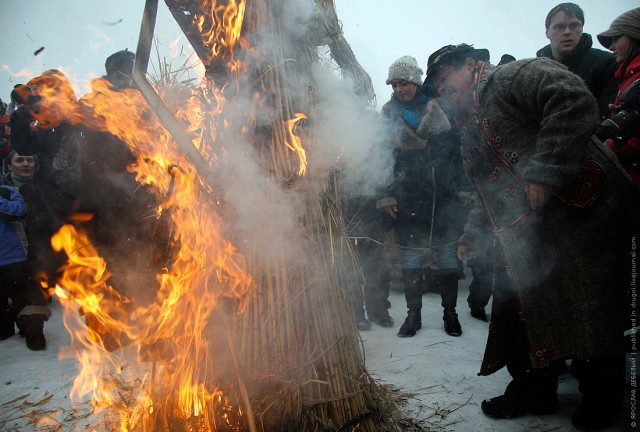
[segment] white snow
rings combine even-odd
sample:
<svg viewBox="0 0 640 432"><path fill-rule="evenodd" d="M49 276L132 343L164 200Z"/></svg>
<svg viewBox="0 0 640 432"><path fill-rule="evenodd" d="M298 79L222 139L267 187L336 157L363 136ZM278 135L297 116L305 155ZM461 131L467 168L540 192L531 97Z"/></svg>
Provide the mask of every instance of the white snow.
<svg viewBox="0 0 640 432"><path fill-rule="evenodd" d="M568 374L561 376L559 388L560 409L556 415L540 416L531 415L509 420L496 420L485 417L480 408L481 400L502 394L510 378L505 369L488 377L477 376L486 338L488 324L470 317L466 301L469 276L459 284L458 311L463 333L460 337L451 337L444 333L440 297L435 294L426 294L423 299L422 328L413 338L399 338L396 334L405 317L405 301L398 282L394 282L390 299L392 306L390 312L395 321L394 328L384 328L374 325L370 331L361 332L367 370L379 383L392 385L404 393L411 395L403 409L412 418L424 420L423 425L431 430L448 431L573 431L570 418L580 401L576 380ZM88 405L77 406L72 411L68 393L76 373L75 359L59 360L58 353L65 353L69 342L69 337L62 323L62 307L55 298L51 306L54 316L44 325L48 349L38 352L30 351L22 338L17 335L0 342L0 431L53 431L90 430L96 419L81 417L89 412ZM57 421L29 423L29 417L20 417L24 413L38 412L35 418L41 418L46 410L51 410L51 416L63 422L61 428L56 430ZM610 431L631 431L627 412Z"/></svg>

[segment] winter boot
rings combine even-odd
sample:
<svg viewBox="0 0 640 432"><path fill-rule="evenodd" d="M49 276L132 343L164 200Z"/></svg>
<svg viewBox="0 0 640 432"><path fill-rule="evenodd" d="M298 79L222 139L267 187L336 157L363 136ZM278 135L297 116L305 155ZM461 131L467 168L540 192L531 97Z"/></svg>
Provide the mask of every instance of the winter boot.
<svg viewBox="0 0 640 432"><path fill-rule="evenodd" d="M444 310L443 318L445 332L451 336L460 336L462 332L456 311L457 298L458 292L458 280L457 273L446 271L439 274L434 280L438 287L441 297L441 304Z"/></svg>
<svg viewBox="0 0 640 432"><path fill-rule="evenodd" d="M406 303L407 301L408 314L403 324L400 328L398 334L399 337L413 337L421 327L422 288L419 283L422 275L420 270L406 269L403 272L403 280Z"/></svg>
<svg viewBox="0 0 640 432"><path fill-rule="evenodd" d="M50 310L44 306L32 305L23 308L18 315L17 324L21 335L25 337L27 346L30 349L35 351L40 350L44 350L46 347L46 340L43 332L44 322L48 320L51 315Z"/></svg>
<svg viewBox="0 0 640 432"><path fill-rule="evenodd" d="M382 327L389 328L393 327L394 323L393 318L389 314L387 308L380 310L373 313L368 313L368 317L370 321Z"/></svg>
<svg viewBox="0 0 640 432"><path fill-rule="evenodd" d="M25 336L27 347L30 349L35 351L40 350L44 350L46 347L46 341L43 332L45 317L42 315L25 315L18 318L18 325L20 329L20 333Z"/></svg>
<svg viewBox="0 0 640 432"><path fill-rule="evenodd" d="M540 415L551 414L557 411L557 374L539 370L537 372L527 373L519 377L512 380L505 391L504 395L493 398L488 400L484 400L481 404L482 411L489 417L505 419L519 417L526 414L535 414Z"/></svg>
<svg viewBox="0 0 640 432"><path fill-rule="evenodd" d="M445 332L451 336L460 336L462 333L461 326L459 322L457 313L450 311L445 311L443 317Z"/></svg>
<svg viewBox="0 0 640 432"><path fill-rule="evenodd" d="M471 308L470 313L472 317L477 319L481 321L488 322L488 317L487 317L485 309L483 308L477 307L479 308Z"/></svg>
<svg viewBox="0 0 640 432"><path fill-rule="evenodd" d="M416 334L417 330L421 329L421 315L420 311L413 311L409 310L407 317L398 332L398 337L411 337Z"/></svg>

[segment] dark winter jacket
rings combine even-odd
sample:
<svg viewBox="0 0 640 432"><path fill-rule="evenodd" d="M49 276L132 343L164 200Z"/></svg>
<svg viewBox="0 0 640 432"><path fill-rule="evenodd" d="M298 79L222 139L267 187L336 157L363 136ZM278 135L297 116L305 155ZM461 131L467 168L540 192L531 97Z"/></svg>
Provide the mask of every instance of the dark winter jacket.
<svg viewBox="0 0 640 432"><path fill-rule="evenodd" d="M630 274L620 270L620 263L627 263L631 236L637 231L639 192L610 151L592 136L599 122L596 102L582 81L555 62L547 59L529 59L514 62L482 73L480 103L462 138L465 169L478 193L477 205L471 213L460 242L481 251L495 242L500 263L507 267L510 280L525 327L531 352L530 356L533 367L543 367L555 359L604 355L622 352L622 342L611 335L621 334L619 302L624 295L619 277ZM504 339L508 329L492 324L480 374L490 374L504 366L507 354ZM524 191L526 182L551 186L555 193L542 210L532 211Z"/></svg>
<svg viewBox="0 0 640 432"><path fill-rule="evenodd" d="M615 98L617 91L618 79L614 76L618 66L612 54L598 49L592 48L592 38L588 33L583 33L582 37L574 51L568 55L562 63L572 72L576 74L582 78L591 92L597 100L599 114L601 119L608 118L610 114L608 104L612 103ZM551 46L547 45L539 50L536 54L537 57L542 57L553 58L552 53Z"/></svg>
<svg viewBox="0 0 640 432"><path fill-rule="evenodd" d="M390 138L394 145L394 181L387 190L387 196L378 201L378 208L390 205L396 205L398 209L398 218L395 224L397 244L408 247L419 247L440 246L455 242L462 231L466 214L460 193L470 190L463 168L459 143L459 135L436 100L432 100L417 109L418 121L413 128L406 121L406 114L402 114L403 104L393 97L382 109L382 113L390 122Z"/></svg>
<svg viewBox="0 0 640 432"><path fill-rule="evenodd" d="M0 188L0 266L27 261L27 252L24 248L17 230L17 223L27 216L27 205L17 189L3 184Z"/></svg>

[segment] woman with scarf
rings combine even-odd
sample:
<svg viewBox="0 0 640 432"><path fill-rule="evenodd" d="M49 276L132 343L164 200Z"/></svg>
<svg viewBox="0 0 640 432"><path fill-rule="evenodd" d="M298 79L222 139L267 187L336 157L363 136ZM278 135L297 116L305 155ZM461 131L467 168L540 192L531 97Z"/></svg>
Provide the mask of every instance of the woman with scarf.
<svg viewBox="0 0 640 432"><path fill-rule="evenodd" d="M462 332L456 309L458 291L459 263L456 256L457 239L462 231L466 215L461 194L470 190L464 174L459 149L459 137L438 101L429 98L421 92L422 72L413 56L402 56L389 67L387 83L392 86L393 95L380 111L387 122L389 138L394 148L394 181L387 191L387 196L378 201L377 207L389 214L394 223L395 243L402 250L401 268L408 314L398 333L399 337L412 337L422 326L422 298L425 288L440 294L443 311L443 322L446 333L452 336L460 336Z"/></svg>

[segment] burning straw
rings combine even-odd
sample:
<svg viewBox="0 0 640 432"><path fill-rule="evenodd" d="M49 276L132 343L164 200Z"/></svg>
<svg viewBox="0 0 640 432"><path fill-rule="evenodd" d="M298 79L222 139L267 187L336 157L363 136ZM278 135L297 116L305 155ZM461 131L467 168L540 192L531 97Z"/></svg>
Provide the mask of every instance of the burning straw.
<svg viewBox="0 0 640 432"><path fill-rule="evenodd" d="M169 112L138 69L133 75L141 91L129 89L116 92L98 81L95 96L83 99L93 114L75 116L72 122L116 135L137 155L136 179L152 191L158 202L156 216L165 226L168 262L157 275L158 287L154 301L144 304L134 294L111 285L110 269L79 228L67 226L54 237L54 247L65 250L70 260L57 292L69 312L64 316L83 368L72 391L78 398L91 393L95 409L116 416L119 430L228 430L273 431L352 430L373 431L398 430L394 406L384 389L367 376L348 299L355 269L343 224L337 183L330 166L315 165L310 156L316 146L316 103L311 70L318 60L314 36L288 33L283 17L294 2L255 0L165 0L206 68L207 79L193 93L187 104ZM317 0L322 26L328 34L338 30L333 3ZM103 378L115 369L132 388L123 402L121 387ZM80 306L89 328L74 313ZM341 38L341 59L349 58Z"/></svg>

